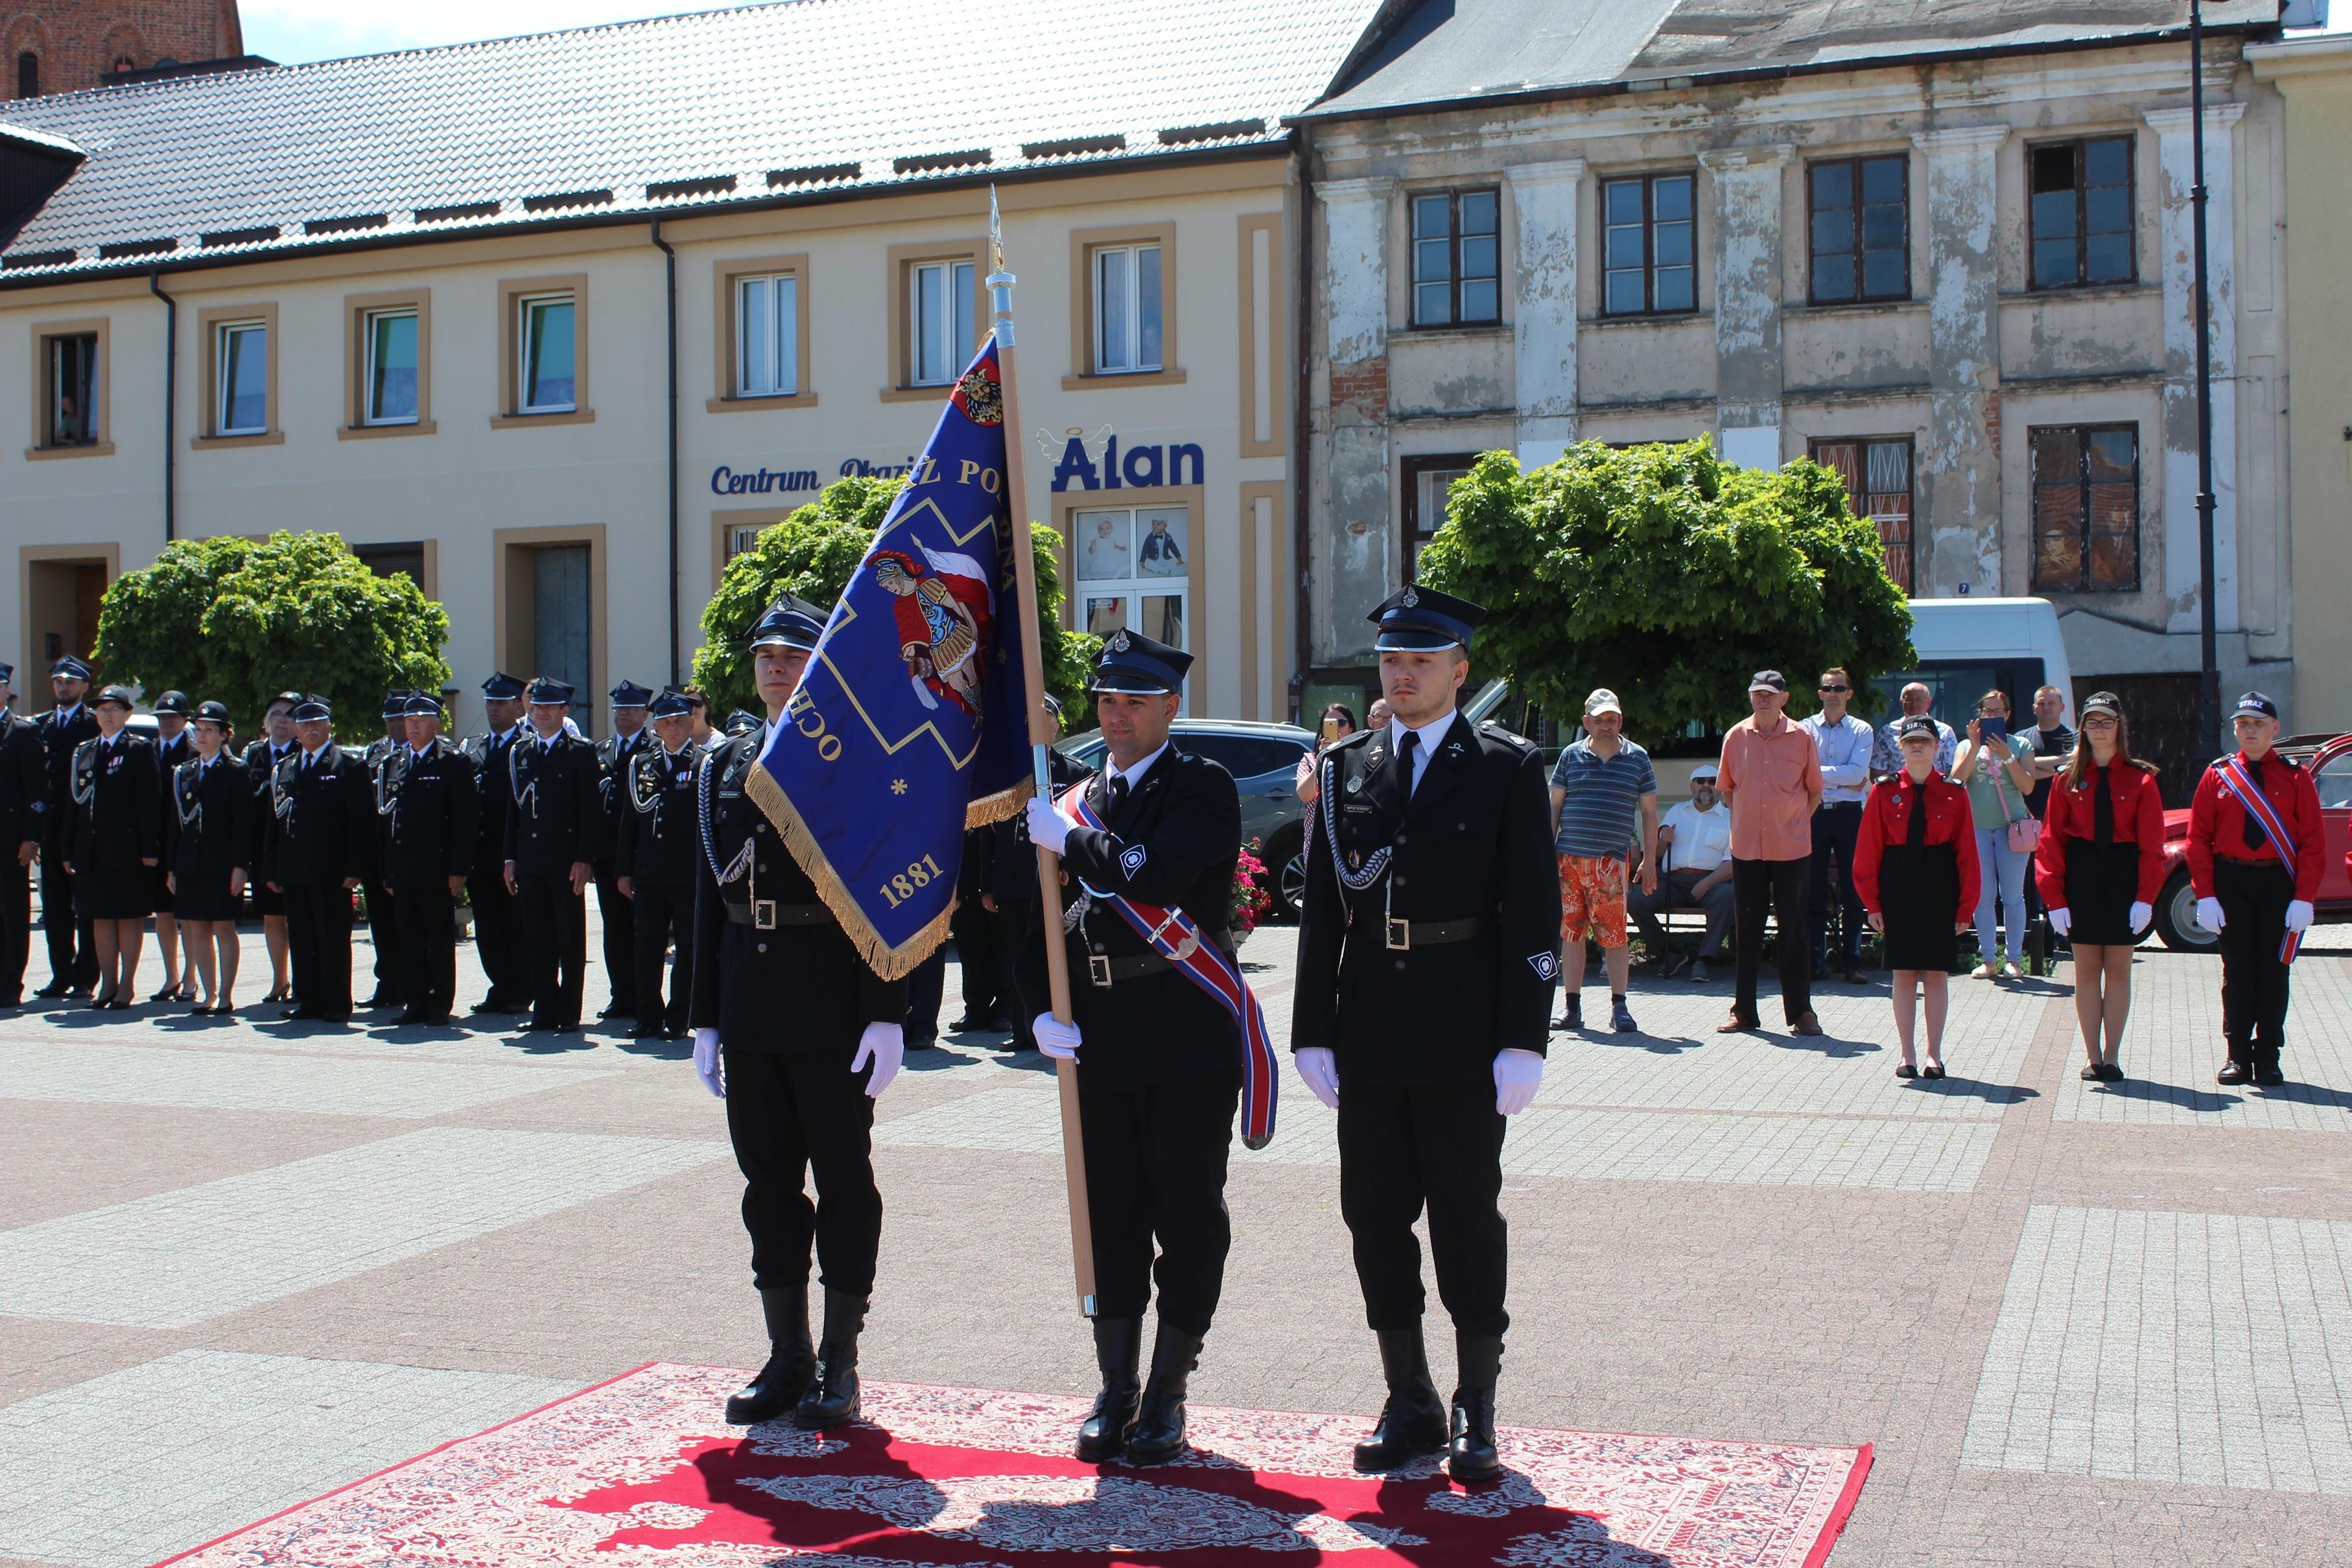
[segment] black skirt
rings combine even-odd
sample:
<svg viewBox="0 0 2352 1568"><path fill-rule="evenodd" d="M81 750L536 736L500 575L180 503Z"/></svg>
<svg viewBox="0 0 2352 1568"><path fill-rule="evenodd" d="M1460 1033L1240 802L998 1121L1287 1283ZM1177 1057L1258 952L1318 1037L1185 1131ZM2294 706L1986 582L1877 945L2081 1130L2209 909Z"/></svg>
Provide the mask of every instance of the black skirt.
<svg viewBox="0 0 2352 1568"><path fill-rule="evenodd" d="M2095 946L2137 946L2137 937L2129 924L2129 907L2137 899L2139 852L2137 843L2118 841L2103 846L2084 838L2070 837L2065 843L2066 896L2070 918L2069 941Z"/></svg>
<svg viewBox="0 0 2352 1568"><path fill-rule="evenodd" d="M169 883L169 866L160 859L153 873L153 886L151 897L152 908L156 914L172 914L174 910L174 893Z"/></svg>
<svg viewBox="0 0 2352 1568"><path fill-rule="evenodd" d="M1956 849L1947 843L1918 846L1898 845L1886 851L1880 875L1885 963L1889 969L1949 972L1958 961L1956 921L1960 917Z"/></svg>
<svg viewBox="0 0 2352 1568"><path fill-rule="evenodd" d="M153 870L134 861L128 866L110 862L86 869L78 865L74 886L75 916L80 920L141 920L153 913L153 894L156 885Z"/></svg>

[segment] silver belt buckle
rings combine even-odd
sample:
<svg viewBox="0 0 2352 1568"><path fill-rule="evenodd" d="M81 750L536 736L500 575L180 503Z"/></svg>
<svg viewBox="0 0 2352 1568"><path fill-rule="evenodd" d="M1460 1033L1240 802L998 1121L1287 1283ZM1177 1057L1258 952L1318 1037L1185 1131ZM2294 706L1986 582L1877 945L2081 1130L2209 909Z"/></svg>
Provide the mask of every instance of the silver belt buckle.
<svg viewBox="0 0 2352 1568"><path fill-rule="evenodd" d="M1113 986L1109 959L1105 955L1088 955L1088 968L1091 984L1097 988L1108 988Z"/></svg>
<svg viewBox="0 0 2352 1568"><path fill-rule="evenodd" d="M1384 919L1386 934L1385 938L1386 946L1390 950L1409 951L1411 947L1410 920L1391 916Z"/></svg>
<svg viewBox="0 0 2352 1568"><path fill-rule="evenodd" d="M777 903L772 900L754 900L752 904L753 925L757 930L772 930L777 928Z"/></svg>

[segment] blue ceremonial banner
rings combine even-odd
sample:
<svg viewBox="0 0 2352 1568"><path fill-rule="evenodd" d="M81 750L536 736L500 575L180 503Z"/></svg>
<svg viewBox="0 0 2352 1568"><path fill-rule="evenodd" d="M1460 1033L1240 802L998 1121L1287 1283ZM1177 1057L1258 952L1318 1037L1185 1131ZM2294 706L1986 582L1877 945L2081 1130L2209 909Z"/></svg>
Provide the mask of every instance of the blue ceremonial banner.
<svg viewBox="0 0 2352 1568"><path fill-rule="evenodd" d="M951 391L929 441L830 619L749 789L869 965L886 979L905 976L946 939L965 831L1014 814L1033 789L1021 640L1035 634L1020 615L1014 549L1029 547L1024 526L1016 539L1007 497L1006 436L997 349L992 337Z"/></svg>

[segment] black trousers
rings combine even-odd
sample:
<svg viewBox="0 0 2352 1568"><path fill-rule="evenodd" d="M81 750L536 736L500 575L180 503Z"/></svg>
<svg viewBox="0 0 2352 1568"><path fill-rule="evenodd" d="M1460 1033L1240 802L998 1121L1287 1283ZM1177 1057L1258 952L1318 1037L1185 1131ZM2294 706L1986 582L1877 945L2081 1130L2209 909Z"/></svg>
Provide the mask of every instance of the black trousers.
<svg viewBox="0 0 2352 1568"><path fill-rule="evenodd" d="M0 861L0 999L20 998L29 955L30 898L30 872L11 854Z"/></svg>
<svg viewBox="0 0 2352 1568"><path fill-rule="evenodd" d="M347 1019L352 1012L352 939L353 925L351 892L336 882L282 883L286 899L291 978L297 1002L302 1008L330 1019Z"/></svg>
<svg viewBox="0 0 2352 1568"><path fill-rule="evenodd" d="M601 867L596 881L602 931L603 953L614 1014L639 1015L640 1009L635 926L636 901L619 893L616 873Z"/></svg>
<svg viewBox="0 0 2352 1568"><path fill-rule="evenodd" d="M454 899L445 883L406 886L394 891L389 912L396 943L397 967L393 972L394 993L409 1008L436 1019L449 1015L455 1001L455 962Z"/></svg>
<svg viewBox="0 0 2352 1568"><path fill-rule="evenodd" d="M1737 963L1735 1010L1745 1019L1758 1019L1758 988L1768 906L1775 916L1778 932L1778 965L1785 1019L1792 1025L1812 1008L1810 998L1811 961L1807 932L1811 856L1785 861L1734 860L1734 883L1737 900L1735 942Z"/></svg>
<svg viewBox="0 0 2352 1568"><path fill-rule="evenodd" d="M1223 1195L1229 1147L1240 1097L1240 1079L1228 1071L1194 1075L1139 1088L1113 1089L1097 1083L1081 1066L1079 1090L1099 1317L1142 1317L1157 1281L1160 1321L1178 1333L1205 1336L1212 1326L1231 1242L1231 1223Z"/></svg>
<svg viewBox="0 0 2352 1568"><path fill-rule="evenodd" d="M74 912L75 878L64 866L65 850L45 846L40 857L40 891L45 936L53 980L85 988L94 988L98 976L92 922L76 919Z"/></svg>
<svg viewBox="0 0 2352 1568"><path fill-rule="evenodd" d="M1036 1012L1046 1010L1021 995L1017 981L1016 960L1029 924L1029 901L1000 900L999 909L992 917L996 925L1000 980L998 989L1001 1010L1010 1015L1008 1022L1017 1046L1025 1051L1036 1048L1030 1024Z"/></svg>
<svg viewBox="0 0 2352 1568"><path fill-rule="evenodd" d="M2283 1030L2290 1001L2290 967L2279 960L2287 905L2294 896L2294 880L2278 862L2245 863L2216 858L2213 891L2222 908L2226 924L2218 935L2222 967L2222 1024L2230 1060L2254 1066L2276 1066L2284 1041Z"/></svg>
<svg viewBox="0 0 2352 1568"><path fill-rule="evenodd" d="M805 1289L813 1248L824 1288L870 1297L875 1277L883 1207L869 1158L874 1103L865 1092L866 1072L851 1073L839 1051L784 1053L746 1051L725 1046L726 1113L731 1145L747 1184L740 1210L752 1243L752 1281L759 1291ZM817 1194L814 1204L803 1188L812 1171Z"/></svg>
<svg viewBox="0 0 2352 1568"><path fill-rule="evenodd" d="M505 890L502 865L494 865L486 873L478 870L467 882L474 915L474 941L478 962L488 983L485 1004L495 1009L509 1009L526 1004L530 998L517 926L517 898Z"/></svg>
<svg viewBox="0 0 2352 1568"><path fill-rule="evenodd" d="M581 1017L585 955L585 897L572 891L569 874L518 873L515 904L532 1023L576 1026Z"/></svg>
<svg viewBox="0 0 2352 1568"><path fill-rule="evenodd" d="M633 910L635 1014L642 1027L660 1027L674 1031L686 1029L691 992L695 892L693 883L652 883L637 879ZM665 1006L663 983L665 956L674 949L675 960Z"/></svg>
<svg viewBox="0 0 2352 1568"><path fill-rule="evenodd" d="M1003 1000L1009 996L1003 981L1004 957L999 951L998 917L986 910L975 900L960 904L951 920L951 933L957 948L961 983L963 1017L977 1019L995 1018L1018 1008Z"/></svg>
<svg viewBox="0 0 2352 1568"><path fill-rule="evenodd" d="M1498 1203L1506 1118L1496 1110L1496 1091L1486 1081L1395 1085L1349 1078L1343 1065L1338 1132L1342 1218L1348 1226L1369 1324L1375 1332L1419 1327L1424 1310L1420 1247L1412 1228L1425 1204L1440 1299L1460 1333L1499 1335L1507 1330L1507 1231Z"/></svg>
<svg viewBox="0 0 2352 1568"><path fill-rule="evenodd" d="M382 884L371 882L363 884L369 932L374 950L373 975L377 995L388 1002L408 1003L408 978L411 969L401 950L401 931L396 895Z"/></svg>
<svg viewBox="0 0 2352 1568"><path fill-rule="evenodd" d="M1822 804L1811 818L1811 846L1809 895L1811 913L1811 954L1814 967L1843 970L1859 968L1859 941L1866 915L1852 874L1862 820L1861 802Z"/></svg>
<svg viewBox="0 0 2352 1568"><path fill-rule="evenodd" d="M909 1049L934 1044L938 1038L944 988L946 948L942 944L908 975L908 1009L904 1023L905 1042Z"/></svg>

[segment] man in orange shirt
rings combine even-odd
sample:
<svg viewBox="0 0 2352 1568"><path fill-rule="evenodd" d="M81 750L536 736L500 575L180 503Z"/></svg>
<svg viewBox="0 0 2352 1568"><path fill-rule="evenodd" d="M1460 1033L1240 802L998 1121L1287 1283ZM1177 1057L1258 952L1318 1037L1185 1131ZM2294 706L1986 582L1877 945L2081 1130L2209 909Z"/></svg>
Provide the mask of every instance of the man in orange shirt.
<svg viewBox="0 0 2352 1568"><path fill-rule="evenodd" d="M1759 1028L1757 996L1766 909L1771 908L1780 933L1779 965L1784 1014L1795 1035L1818 1036L1822 1032L1810 1001L1811 962L1808 932L1812 814L1823 793L1818 753L1811 734L1785 717L1788 684L1780 671L1765 670L1752 677L1748 690L1752 713L1726 735L1719 763L1719 789L1730 810L1736 911L1737 991L1732 1011L1717 1033L1751 1031Z"/></svg>

